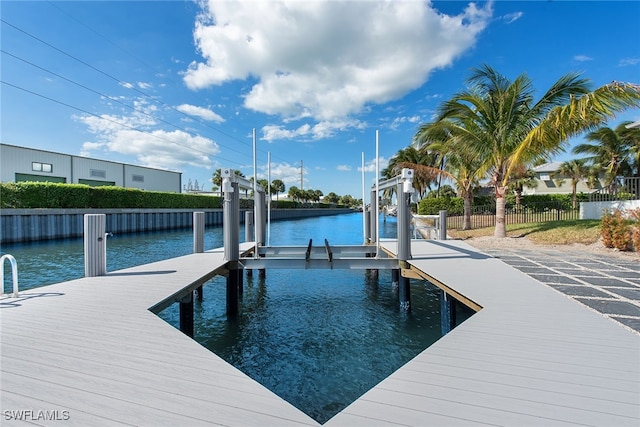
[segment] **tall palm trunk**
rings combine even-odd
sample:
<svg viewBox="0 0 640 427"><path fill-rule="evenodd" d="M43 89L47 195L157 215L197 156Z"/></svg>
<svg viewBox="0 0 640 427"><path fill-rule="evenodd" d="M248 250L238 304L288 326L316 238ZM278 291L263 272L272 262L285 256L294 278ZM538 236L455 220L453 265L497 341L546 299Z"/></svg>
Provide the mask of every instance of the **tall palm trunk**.
<svg viewBox="0 0 640 427"><path fill-rule="evenodd" d="M465 192L463 196L464 208L463 217L463 221L462 230L471 230L471 214L472 196L472 192Z"/></svg>
<svg viewBox="0 0 640 427"><path fill-rule="evenodd" d="M506 192L506 187L502 185L501 180L496 180L495 188L496 200L496 223L494 233L494 237L502 238L506 237L506 223L505 219L506 215L506 200L505 196Z"/></svg>

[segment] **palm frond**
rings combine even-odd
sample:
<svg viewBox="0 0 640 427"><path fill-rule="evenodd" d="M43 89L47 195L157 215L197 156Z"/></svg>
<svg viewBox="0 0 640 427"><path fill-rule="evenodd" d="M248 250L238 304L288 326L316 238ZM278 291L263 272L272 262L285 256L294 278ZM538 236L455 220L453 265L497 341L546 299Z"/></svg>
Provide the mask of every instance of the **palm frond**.
<svg viewBox="0 0 640 427"><path fill-rule="evenodd" d="M640 107L640 86L636 84L618 82L614 81L579 97L571 96L568 104L552 108L544 119L526 135L513 155L514 163L526 157L526 153L535 152L543 152L554 154L559 152L568 139L586 131L594 130L599 126L603 124L617 113L626 109Z"/></svg>

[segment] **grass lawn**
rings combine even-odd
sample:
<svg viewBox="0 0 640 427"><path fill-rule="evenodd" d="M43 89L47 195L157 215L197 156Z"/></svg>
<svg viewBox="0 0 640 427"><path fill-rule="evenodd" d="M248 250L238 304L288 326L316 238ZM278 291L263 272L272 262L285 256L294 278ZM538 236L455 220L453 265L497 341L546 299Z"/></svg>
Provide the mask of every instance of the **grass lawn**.
<svg viewBox="0 0 640 427"><path fill-rule="evenodd" d="M540 244L558 244L558 245L575 243L590 244L597 242L600 237L601 220L565 220L559 221L519 224L507 224L507 236L512 237L520 237L527 236L532 242ZM484 228L464 231L460 230L452 229L446 231L453 238L465 239L473 237L492 236L494 231L494 227Z"/></svg>

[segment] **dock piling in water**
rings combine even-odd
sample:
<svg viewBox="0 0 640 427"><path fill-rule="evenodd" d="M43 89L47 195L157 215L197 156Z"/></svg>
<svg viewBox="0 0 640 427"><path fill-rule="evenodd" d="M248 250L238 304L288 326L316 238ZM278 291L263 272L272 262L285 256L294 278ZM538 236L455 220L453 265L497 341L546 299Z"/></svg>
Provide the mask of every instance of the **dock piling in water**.
<svg viewBox="0 0 640 427"><path fill-rule="evenodd" d="M179 307L180 317L179 321L180 325L180 330L189 337L193 338L194 334L194 311L193 292L188 292L190 293L180 300Z"/></svg>
<svg viewBox="0 0 640 427"><path fill-rule="evenodd" d="M443 291L440 298L441 306L441 325L442 335L445 335L453 329L456 325L456 306L455 308L456 301L454 298Z"/></svg>

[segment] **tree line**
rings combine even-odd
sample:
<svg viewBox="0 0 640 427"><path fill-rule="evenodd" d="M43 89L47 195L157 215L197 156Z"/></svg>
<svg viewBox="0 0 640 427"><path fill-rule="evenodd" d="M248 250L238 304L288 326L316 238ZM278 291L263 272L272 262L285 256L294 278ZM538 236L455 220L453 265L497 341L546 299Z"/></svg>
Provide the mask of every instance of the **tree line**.
<svg viewBox="0 0 640 427"><path fill-rule="evenodd" d="M331 192L325 196L321 190L315 189L301 189L296 186L291 186L288 190L287 195L290 200L303 203L318 203L322 200L324 203L333 204L338 204L351 207L359 207L362 203L362 199L354 199L351 195L339 196L335 193ZM259 179L257 182L262 188L276 195L276 200L279 200L279 194L284 194L286 187L283 181L279 179L275 179L270 183L265 179ZM212 176L213 192L219 191L222 185L221 169L216 169ZM234 174L244 178L245 176L240 170L233 170ZM252 194L252 189L246 189L246 195ZM248 180L254 181L253 177Z"/></svg>

